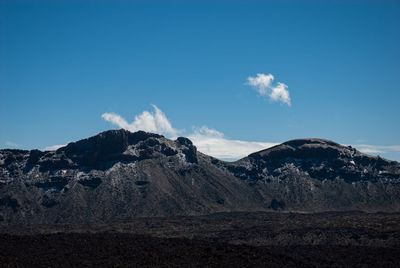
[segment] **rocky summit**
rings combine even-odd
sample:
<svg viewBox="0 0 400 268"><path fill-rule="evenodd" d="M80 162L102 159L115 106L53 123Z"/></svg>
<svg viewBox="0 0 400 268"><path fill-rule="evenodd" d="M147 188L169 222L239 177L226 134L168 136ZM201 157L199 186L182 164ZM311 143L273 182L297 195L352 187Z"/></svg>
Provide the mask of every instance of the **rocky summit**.
<svg viewBox="0 0 400 268"><path fill-rule="evenodd" d="M124 130L110 130L89 138L71 143L55 151L0 150L0 225L19 224L41 224L122 220L148 216L202 215L219 212L238 211L272 211L313 212L358 210L370 212L382 211L391 212L400 212L400 163L364 154L349 146L344 146L324 139L296 139L250 155L235 162L225 162L199 152L189 139L181 137L171 141L160 135L140 131L134 133Z"/></svg>

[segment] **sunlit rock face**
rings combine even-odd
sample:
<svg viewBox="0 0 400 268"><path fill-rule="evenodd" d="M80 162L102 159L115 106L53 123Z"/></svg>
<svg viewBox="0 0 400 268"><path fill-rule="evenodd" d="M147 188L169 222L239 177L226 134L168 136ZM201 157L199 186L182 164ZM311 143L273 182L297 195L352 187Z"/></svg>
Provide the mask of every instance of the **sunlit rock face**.
<svg viewBox="0 0 400 268"><path fill-rule="evenodd" d="M255 153L235 162L225 162L200 153L188 138L181 137L175 140L169 140L160 135L141 131L133 133L125 130L110 130L89 138L71 143L55 151L0 150L0 224L12 224L103 221L146 216L199 215L225 211L293 211L306 212L339 210L400 211L400 163L362 154L353 148L322 139L302 139L289 141L280 145Z"/></svg>

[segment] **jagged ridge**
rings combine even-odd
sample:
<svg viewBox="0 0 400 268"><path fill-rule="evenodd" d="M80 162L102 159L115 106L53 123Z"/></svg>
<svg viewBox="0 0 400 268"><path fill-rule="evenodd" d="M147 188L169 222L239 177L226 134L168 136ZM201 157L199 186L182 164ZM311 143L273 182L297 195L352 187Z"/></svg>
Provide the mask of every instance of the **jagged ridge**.
<svg viewBox="0 0 400 268"><path fill-rule="evenodd" d="M300 211L356 210L375 211L400 211L400 163L366 155L349 146L343 146L331 141L319 139L301 139L289 141L271 148L254 153L233 163L221 161L200 153L188 138L181 137L173 141L160 135L141 131L133 133L125 130L110 130L89 138L71 143L55 151L0 150L0 224L19 223L40 223L108 220L144 216L197 215L223 211L279 210Z"/></svg>

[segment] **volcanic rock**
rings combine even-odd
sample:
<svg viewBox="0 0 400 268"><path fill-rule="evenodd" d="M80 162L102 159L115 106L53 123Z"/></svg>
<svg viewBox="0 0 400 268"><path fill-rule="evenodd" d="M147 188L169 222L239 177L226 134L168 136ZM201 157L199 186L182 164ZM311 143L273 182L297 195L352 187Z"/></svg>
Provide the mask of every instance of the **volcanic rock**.
<svg viewBox="0 0 400 268"><path fill-rule="evenodd" d="M110 130L89 138L74 142L55 151L0 150L0 225L69 222L105 221L147 216L201 215L219 212L240 211L278 211L311 212L361 210L366 211L400 211L400 163L364 154L351 147L320 139L302 139L289 141L277 146L257 152L235 162L225 162L199 152L189 139L181 137L171 141L160 135L141 131L133 133L125 130Z"/></svg>

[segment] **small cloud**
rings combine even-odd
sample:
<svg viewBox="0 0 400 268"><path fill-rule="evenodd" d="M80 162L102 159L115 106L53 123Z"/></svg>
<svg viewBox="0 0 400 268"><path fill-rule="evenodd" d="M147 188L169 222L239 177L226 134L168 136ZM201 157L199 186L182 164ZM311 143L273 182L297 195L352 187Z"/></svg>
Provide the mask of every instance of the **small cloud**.
<svg viewBox="0 0 400 268"><path fill-rule="evenodd" d="M270 99L274 101L279 101L285 103L289 106L291 106L291 102L290 95L288 90L288 86L284 83L278 82L276 86L272 85L274 78L273 74L267 74L260 73L255 77L247 77L247 84L255 88L256 88L257 92L262 96L269 96Z"/></svg>
<svg viewBox="0 0 400 268"><path fill-rule="evenodd" d="M371 154L379 154L379 153L383 154L393 152L400 152L400 145L388 145L390 146L376 145L361 144L357 145L354 145L358 150L364 153Z"/></svg>
<svg viewBox="0 0 400 268"><path fill-rule="evenodd" d="M67 145L68 144L64 144L62 145L56 145L48 146L43 149L45 151L54 151L58 149Z"/></svg>
<svg viewBox="0 0 400 268"><path fill-rule="evenodd" d="M21 145L13 142L11 141L7 141L6 140L5 145L8 147L14 148L21 147Z"/></svg>
<svg viewBox="0 0 400 268"><path fill-rule="evenodd" d="M224 137L224 134L214 129L211 129L206 126L199 128L194 128L194 132L187 137L195 144L199 151L217 158L230 160L234 160L239 159L257 151L258 151L277 145L277 143L259 142L236 140L229 139Z"/></svg>
<svg viewBox="0 0 400 268"><path fill-rule="evenodd" d="M171 137L176 137L179 132L178 130L173 128L170 122L165 115L156 105L152 105L154 112L144 111L139 115L135 116L133 123L129 123L123 118L119 115L114 113L106 113L102 114L102 118L107 121L121 128L134 132L140 130L161 134Z"/></svg>
<svg viewBox="0 0 400 268"><path fill-rule="evenodd" d="M257 74L257 77L249 77L247 78L248 82L248 84L254 87L256 87L257 90L260 95L265 96L267 95L268 91L272 84L273 79L274 81L274 76L271 74L266 75L261 73L262 74Z"/></svg>

